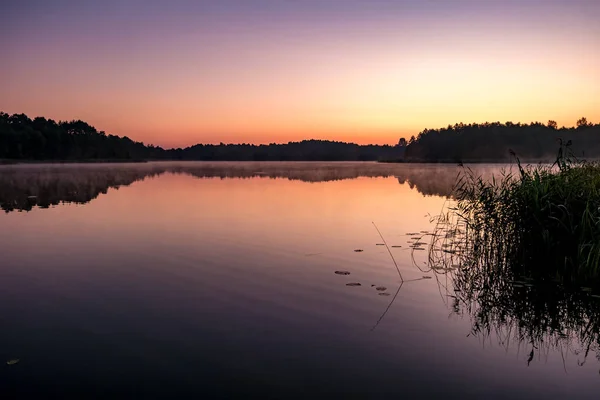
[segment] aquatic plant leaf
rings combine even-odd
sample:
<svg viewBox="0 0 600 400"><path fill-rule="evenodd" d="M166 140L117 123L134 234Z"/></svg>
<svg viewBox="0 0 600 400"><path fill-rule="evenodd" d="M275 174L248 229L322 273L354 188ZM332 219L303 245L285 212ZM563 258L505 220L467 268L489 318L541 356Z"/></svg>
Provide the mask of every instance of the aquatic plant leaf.
<svg viewBox="0 0 600 400"><path fill-rule="evenodd" d="M350 282L352 283L347 283L346 286L356 287L358 286L362 286L361 283L355 282Z"/></svg>
<svg viewBox="0 0 600 400"><path fill-rule="evenodd" d="M338 275L350 275L350 272L348 271L335 271L334 273Z"/></svg>

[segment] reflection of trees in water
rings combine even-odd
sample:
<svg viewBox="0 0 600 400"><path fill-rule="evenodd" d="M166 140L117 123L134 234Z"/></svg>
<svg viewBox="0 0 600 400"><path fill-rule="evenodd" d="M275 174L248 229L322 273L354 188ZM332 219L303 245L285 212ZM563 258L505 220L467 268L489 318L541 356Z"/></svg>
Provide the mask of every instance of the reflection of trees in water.
<svg viewBox="0 0 600 400"><path fill-rule="evenodd" d="M87 203L109 189L129 185L140 180L168 172L188 175L200 178L250 178L257 177L278 178L308 182L318 182L351 179L362 177L396 177L401 184L406 183L411 187L426 195L449 196L459 170L456 166L447 165L441 166L430 165L340 162L336 163L284 162L190 162L186 163L170 162L163 163L83 165L24 165L0 167L0 207L7 212L15 210L30 210L36 205L44 208L64 202ZM499 167L479 166L485 170L493 170Z"/></svg>
<svg viewBox="0 0 600 400"><path fill-rule="evenodd" d="M407 183L411 189L415 189L424 195L431 196L449 197L452 192L462 168L454 165L432 164L406 164L407 168L396 175L400 184ZM506 167L508 173L508 165L486 165L485 164L468 166L478 175L485 179L489 179L494 175L500 174Z"/></svg>
<svg viewBox="0 0 600 400"><path fill-rule="evenodd" d="M8 167L0 169L0 207L5 211L21 210L30 211L35 205L44 208L64 202L69 203L86 203L107 192L108 188L118 188L160 173L152 169L131 168L126 166L121 167L85 166L54 167L42 168L34 166L26 166L15 168Z"/></svg>

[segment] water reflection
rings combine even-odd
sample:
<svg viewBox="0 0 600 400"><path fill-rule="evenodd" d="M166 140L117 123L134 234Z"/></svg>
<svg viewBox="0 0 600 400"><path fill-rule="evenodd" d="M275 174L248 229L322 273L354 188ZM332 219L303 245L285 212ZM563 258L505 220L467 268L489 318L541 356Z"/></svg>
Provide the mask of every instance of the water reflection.
<svg viewBox="0 0 600 400"><path fill-rule="evenodd" d="M82 207L70 205L27 213L0 214L0 320L6 322L0 336L0 361L21 360L5 370L8 378L0 382L8 397L35 398L44 397L85 398L91 391L107 398L136 397L192 398L211 392L227 398L255 394L259 397L305 398L314 393L330 393L333 397L370 398L397 397L420 398L535 398L596 397L600 380L592 362L566 376L559 358L538 364L539 343L531 359L532 367L525 371L532 348L526 339L519 362L505 356L501 347L483 349L473 337L464 338L471 329L470 313L461 306L463 318L448 318L448 308L441 302L434 277L441 281L447 276L421 272L411 264L424 265L431 227L427 213L438 213L446 199L422 195L440 181L440 190L450 190L457 167L386 165L348 163L262 164L226 163L152 163L141 165L22 166L0 169L0 194L16 209L14 200L34 195L51 202L96 200ZM364 173L403 179L403 186L395 179L349 179ZM398 265L402 280L385 246L386 242ZM247 173L255 179L226 179ZM127 188L104 191L145 179ZM55 385L66 379L79 385ZM456 295L449 283L447 295ZM315 184L324 179L340 181Z"/></svg>
<svg viewBox="0 0 600 400"><path fill-rule="evenodd" d="M448 305L455 315L470 319L472 328L470 334L485 343L494 342L508 353L514 351L528 355L525 361L528 365L537 361L546 361L550 353L557 352L561 356L565 372L568 366L566 361L569 355L575 355L578 366L583 366L588 360L591 353L600 362L600 295L594 294L588 287L577 290L568 290L553 282L537 282L532 279L514 276L508 269L491 266L482 267L469 265L463 254L461 264L452 267L447 264L433 266L443 299L449 299ZM451 254L447 258L456 261L456 254Z"/></svg>
<svg viewBox="0 0 600 400"><path fill-rule="evenodd" d="M34 165L0 166L0 206L5 212L16 211L29 211L34 207L47 208L62 202L83 204L91 201L111 188L119 188L147 178L167 173L184 174L199 178L252 178L257 177L278 178L308 182L322 182L352 179L360 177L396 177L399 183L408 185L424 195L449 196L460 170L458 166L422 164L391 164L346 162L330 163L318 163L300 162L288 163L232 162L212 163L206 162L166 163L127 164L77 165ZM490 177L500 166L475 166L483 174Z"/></svg>

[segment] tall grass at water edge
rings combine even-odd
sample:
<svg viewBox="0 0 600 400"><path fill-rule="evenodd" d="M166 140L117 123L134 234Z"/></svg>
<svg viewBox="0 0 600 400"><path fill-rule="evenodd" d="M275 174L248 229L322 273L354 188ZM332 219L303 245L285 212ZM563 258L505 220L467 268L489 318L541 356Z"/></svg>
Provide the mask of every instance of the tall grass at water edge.
<svg viewBox="0 0 600 400"><path fill-rule="evenodd" d="M460 175L453 193L451 204L438 218L436 230L430 250L430 264L434 270L449 270L457 268L475 268L482 273L494 269L506 269L512 276L559 282L567 285L574 284L597 285L600 281L600 164L577 160L570 152L570 143L561 144L556 161L552 166L522 166L515 155L518 172L505 172L490 180L485 180L466 167Z"/></svg>
<svg viewBox="0 0 600 400"><path fill-rule="evenodd" d="M508 349L514 346L525 351L527 365L536 357L546 358L554 349L560 352L566 372L568 353L574 354L581 367L592 353L600 360L600 269L600 164L584 162L571 157L568 143L561 146L555 163L551 166L522 166L517 158L516 172L503 172L498 178L484 179L465 166L460 175L447 208L438 217L430 248L427 271L421 267L423 272L434 271L443 299L452 299L452 309L458 315L468 314L472 321L471 334L485 341L495 336L499 345Z"/></svg>

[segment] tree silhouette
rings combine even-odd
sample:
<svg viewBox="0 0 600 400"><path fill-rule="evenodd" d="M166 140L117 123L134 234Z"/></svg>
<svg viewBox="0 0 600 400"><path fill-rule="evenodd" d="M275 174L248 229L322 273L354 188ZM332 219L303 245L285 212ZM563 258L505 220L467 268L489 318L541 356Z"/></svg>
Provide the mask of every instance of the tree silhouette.
<svg viewBox="0 0 600 400"><path fill-rule="evenodd" d="M579 119L576 124L578 128L582 128L588 126L588 122L586 118L584 117L583 117Z"/></svg>
<svg viewBox="0 0 600 400"><path fill-rule="evenodd" d="M244 144L195 145L184 149L179 148L168 150L134 141L127 137L120 137L103 132L83 121L77 120L56 122L42 117L37 117L32 120L24 114L9 115L0 111L0 159L11 160L50 160L73 161L108 160L167 160L262 161L356 161L395 160L403 157L405 146L373 145L360 145L349 143L318 140L308 140L283 144L256 145Z"/></svg>
<svg viewBox="0 0 600 400"><path fill-rule="evenodd" d="M507 122L503 124L499 122L487 122L480 124L468 124L460 123L440 129L424 129L415 140L411 139L405 153L405 161L440 162L502 162L511 161L510 148L519 157L524 160L551 161L555 159L559 139L566 141L571 140L572 144L571 148L576 156L600 157L600 124L593 125L583 118L577 122L577 128L559 128L554 121L549 121L547 125L537 122L526 124Z"/></svg>

